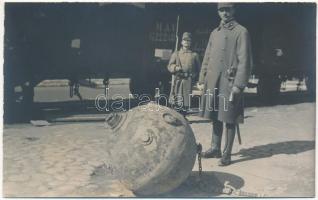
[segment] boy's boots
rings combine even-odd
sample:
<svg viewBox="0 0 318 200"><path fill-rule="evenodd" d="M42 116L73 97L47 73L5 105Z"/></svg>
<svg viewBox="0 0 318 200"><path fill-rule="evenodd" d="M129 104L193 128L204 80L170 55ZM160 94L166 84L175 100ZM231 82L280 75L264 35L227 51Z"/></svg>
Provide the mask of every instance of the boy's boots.
<svg viewBox="0 0 318 200"><path fill-rule="evenodd" d="M205 158L221 158L221 144L223 128L223 122L218 121L214 121L213 124L212 140L211 144L211 148L206 151L202 153L202 157Z"/></svg>
<svg viewBox="0 0 318 200"><path fill-rule="evenodd" d="M225 144L222 157L219 162L219 166L226 166L230 164L231 164L231 154L234 140L235 136L235 124L226 124L226 135Z"/></svg>

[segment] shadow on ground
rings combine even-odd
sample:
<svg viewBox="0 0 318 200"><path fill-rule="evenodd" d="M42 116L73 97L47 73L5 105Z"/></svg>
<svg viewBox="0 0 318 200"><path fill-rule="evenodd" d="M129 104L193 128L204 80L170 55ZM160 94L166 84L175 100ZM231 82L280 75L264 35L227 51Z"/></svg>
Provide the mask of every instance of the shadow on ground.
<svg viewBox="0 0 318 200"><path fill-rule="evenodd" d="M96 121L105 121L105 115L114 112L119 112L126 111L137 106L138 102L133 99L125 99L122 101L109 100L107 106L104 101L100 106L104 109L97 109L94 100L71 101L49 102L38 102L33 104L32 111L31 115L22 115L20 110L18 108L16 113L11 113L11 119L8 123L15 123L28 122L31 120L47 120L50 122L58 122L62 118L66 118L78 115L80 115L85 119L84 115L88 117L87 122ZM72 122L72 120L65 120L68 122ZM96 117L90 119L92 115ZM81 122L85 122L85 120L80 120ZM110 106L113 105L114 109Z"/></svg>
<svg viewBox="0 0 318 200"><path fill-rule="evenodd" d="M287 142L272 143L264 145L256 146L246 149L242 149L238 152L232 155L239 155L241 159L235 160L233 160L232 163L236 163L251 160L265 158L280 154L296 154L308 151L315 149L315 141L285 141Z"/></svg>
<svg viewBox="0 0 318 200"><path fill-rule="evenodd" d="M207 119L205 120L193 120L189 121L189 124L204 123L211 123L212 121Z"/></svg>
<svg viewBox="0 0 318 200"><path fill-rule="evenodd" d="M310 95L307 91L287 91L289 92L284 92L280 93L276 99L269 99L261 98L256 94L246 94L245 97L245 107L264 107L268 106L285 105L290 105L302 103L315 102L315 93L314 95Z"/></svg>
<svg viewBox="0 0 318 200"><path fill-rule="evenodd" d="M65 117L78 114L106 114L110 112L116 111L116 109L112 109L110 105L123 111L126 111L132 108L141 104L142 102L135 99L123 99L122 101L110 100L105 108L105 104L99 105L108 110L104 109L102 111L97 109L95 104L95 100L84 100L80 101L78 100L55 102L39 102L35 103L31 106L26 109L23 105L16 105L13 110L9 113L5 112L4 117L6 123L11 123L28 122L32 119L36 120L40 120L46 119L46 116L55 117ZM296 92L285 92L280 94L278 98L274 101L268 101L261 99L255 94L245 94L245 107L260 107L280 105L290 105L308 102L315 102L315 99L308 94L307 92L303 91ZM198 111L199 101L199 96L193 98L191 106L194 110L189 114L196 115ZM194 121L191 123L205 123L210 121Z"/></svg>
<svg viewBox="0 0 318 200"><path fill-rule="evenodd" d="M183 197L188 198L212 197L222 195L225 182L228 182L229 184L237 189L243 188L245 182L241 177L228 173L218 172L212 171L206 172L202 172L201 179L200 179L198 171L191 172L188 178L177 188L171 192L159 195L147 196L139 196L127 189L118 181L114 177L110 177L106 175L104 170L99 172L97 168L96 174L91 175L90 183L83 187L77 188L71 196L90 197L130 197L153 198L179 198Z"/></svg>
<svg viewBox="0 0 318 200"><path fill-rule="evenodd" d="M199 177L199 173L196 171L190 173L190 175L187 180L176 189L171 192L155 197L198 197L196 198L203 197L209 197L218 196L222 194L222 190L226 181L228 181L230 185L238 189L242 188L244 185L244 180L240 177L233 174L220 172L211 171L207 172L202 172L201 179Z"/></svg>
<svg viewBox="0 0 318 200"><path fill-rule="evenodd" d="M290 105L302 103L315 102L315 93L314 96L310 95L307 91L289 91L287 92L283 92L279 94L276 98L263 98L254 93L245 93L244 96L244 106L247 107L264 107L280 105ZM199 96L195 96L194 98L193 96L191 103L191 107L196 108L199 106L199 102L200 98Z"/></svg>

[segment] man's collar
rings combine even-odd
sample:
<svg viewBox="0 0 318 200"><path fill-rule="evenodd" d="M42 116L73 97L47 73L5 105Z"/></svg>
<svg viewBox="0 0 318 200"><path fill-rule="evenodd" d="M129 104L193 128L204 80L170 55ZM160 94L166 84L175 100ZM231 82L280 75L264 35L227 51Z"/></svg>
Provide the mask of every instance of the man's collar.
<svg viewBox="0 0 318 200"><path fill-rule="evenodd" d="M180 48L180 52L183 53L191 53L193 51L190 49L186 49Z"/></svg>
<svg viewBox="0 0 318 200"><path fill-rule="evenodd" d="M217 29L218 31L222 29L223 28L231 30L237 25L237 23L234 18L229 21L225 23L222 21L221 20L220 24Z"/></svg>

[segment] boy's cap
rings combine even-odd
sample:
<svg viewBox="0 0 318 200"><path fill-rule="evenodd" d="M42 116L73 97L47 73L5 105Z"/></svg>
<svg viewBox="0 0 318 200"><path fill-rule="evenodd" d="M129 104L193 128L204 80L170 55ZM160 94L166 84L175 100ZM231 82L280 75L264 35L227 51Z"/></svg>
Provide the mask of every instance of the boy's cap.
<svg viewBox="0 0 318 200"><path fill-rule="evenodd" d="M182 38L182 40L191 40L192 36L192 34L188 32L184 32Z"/></svg>
<svg viewBox="0 0 318 200"><path fill-rule="evenodd" d="M217 7L218 9L225 8L233 8L234 6L234 4L232 3L218 3Z"/></svg>

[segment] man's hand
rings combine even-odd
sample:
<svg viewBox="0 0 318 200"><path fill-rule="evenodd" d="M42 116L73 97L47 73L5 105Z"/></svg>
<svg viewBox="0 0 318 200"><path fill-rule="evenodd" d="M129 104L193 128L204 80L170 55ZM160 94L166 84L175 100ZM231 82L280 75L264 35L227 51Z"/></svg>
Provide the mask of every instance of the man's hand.
<svg viewBox="0 0 318 200"><path fill-rule="evenodd" d="M197 88L202 91L204 89L204 85L199 83L197 83Z"/></svg>
<svg viewBox="0 0 318 200"><path fill-rule="evenodd" d="M239 94L243 91L241 89L236 86L233 86L232 89L232 93L235 94Z"/></svg>

